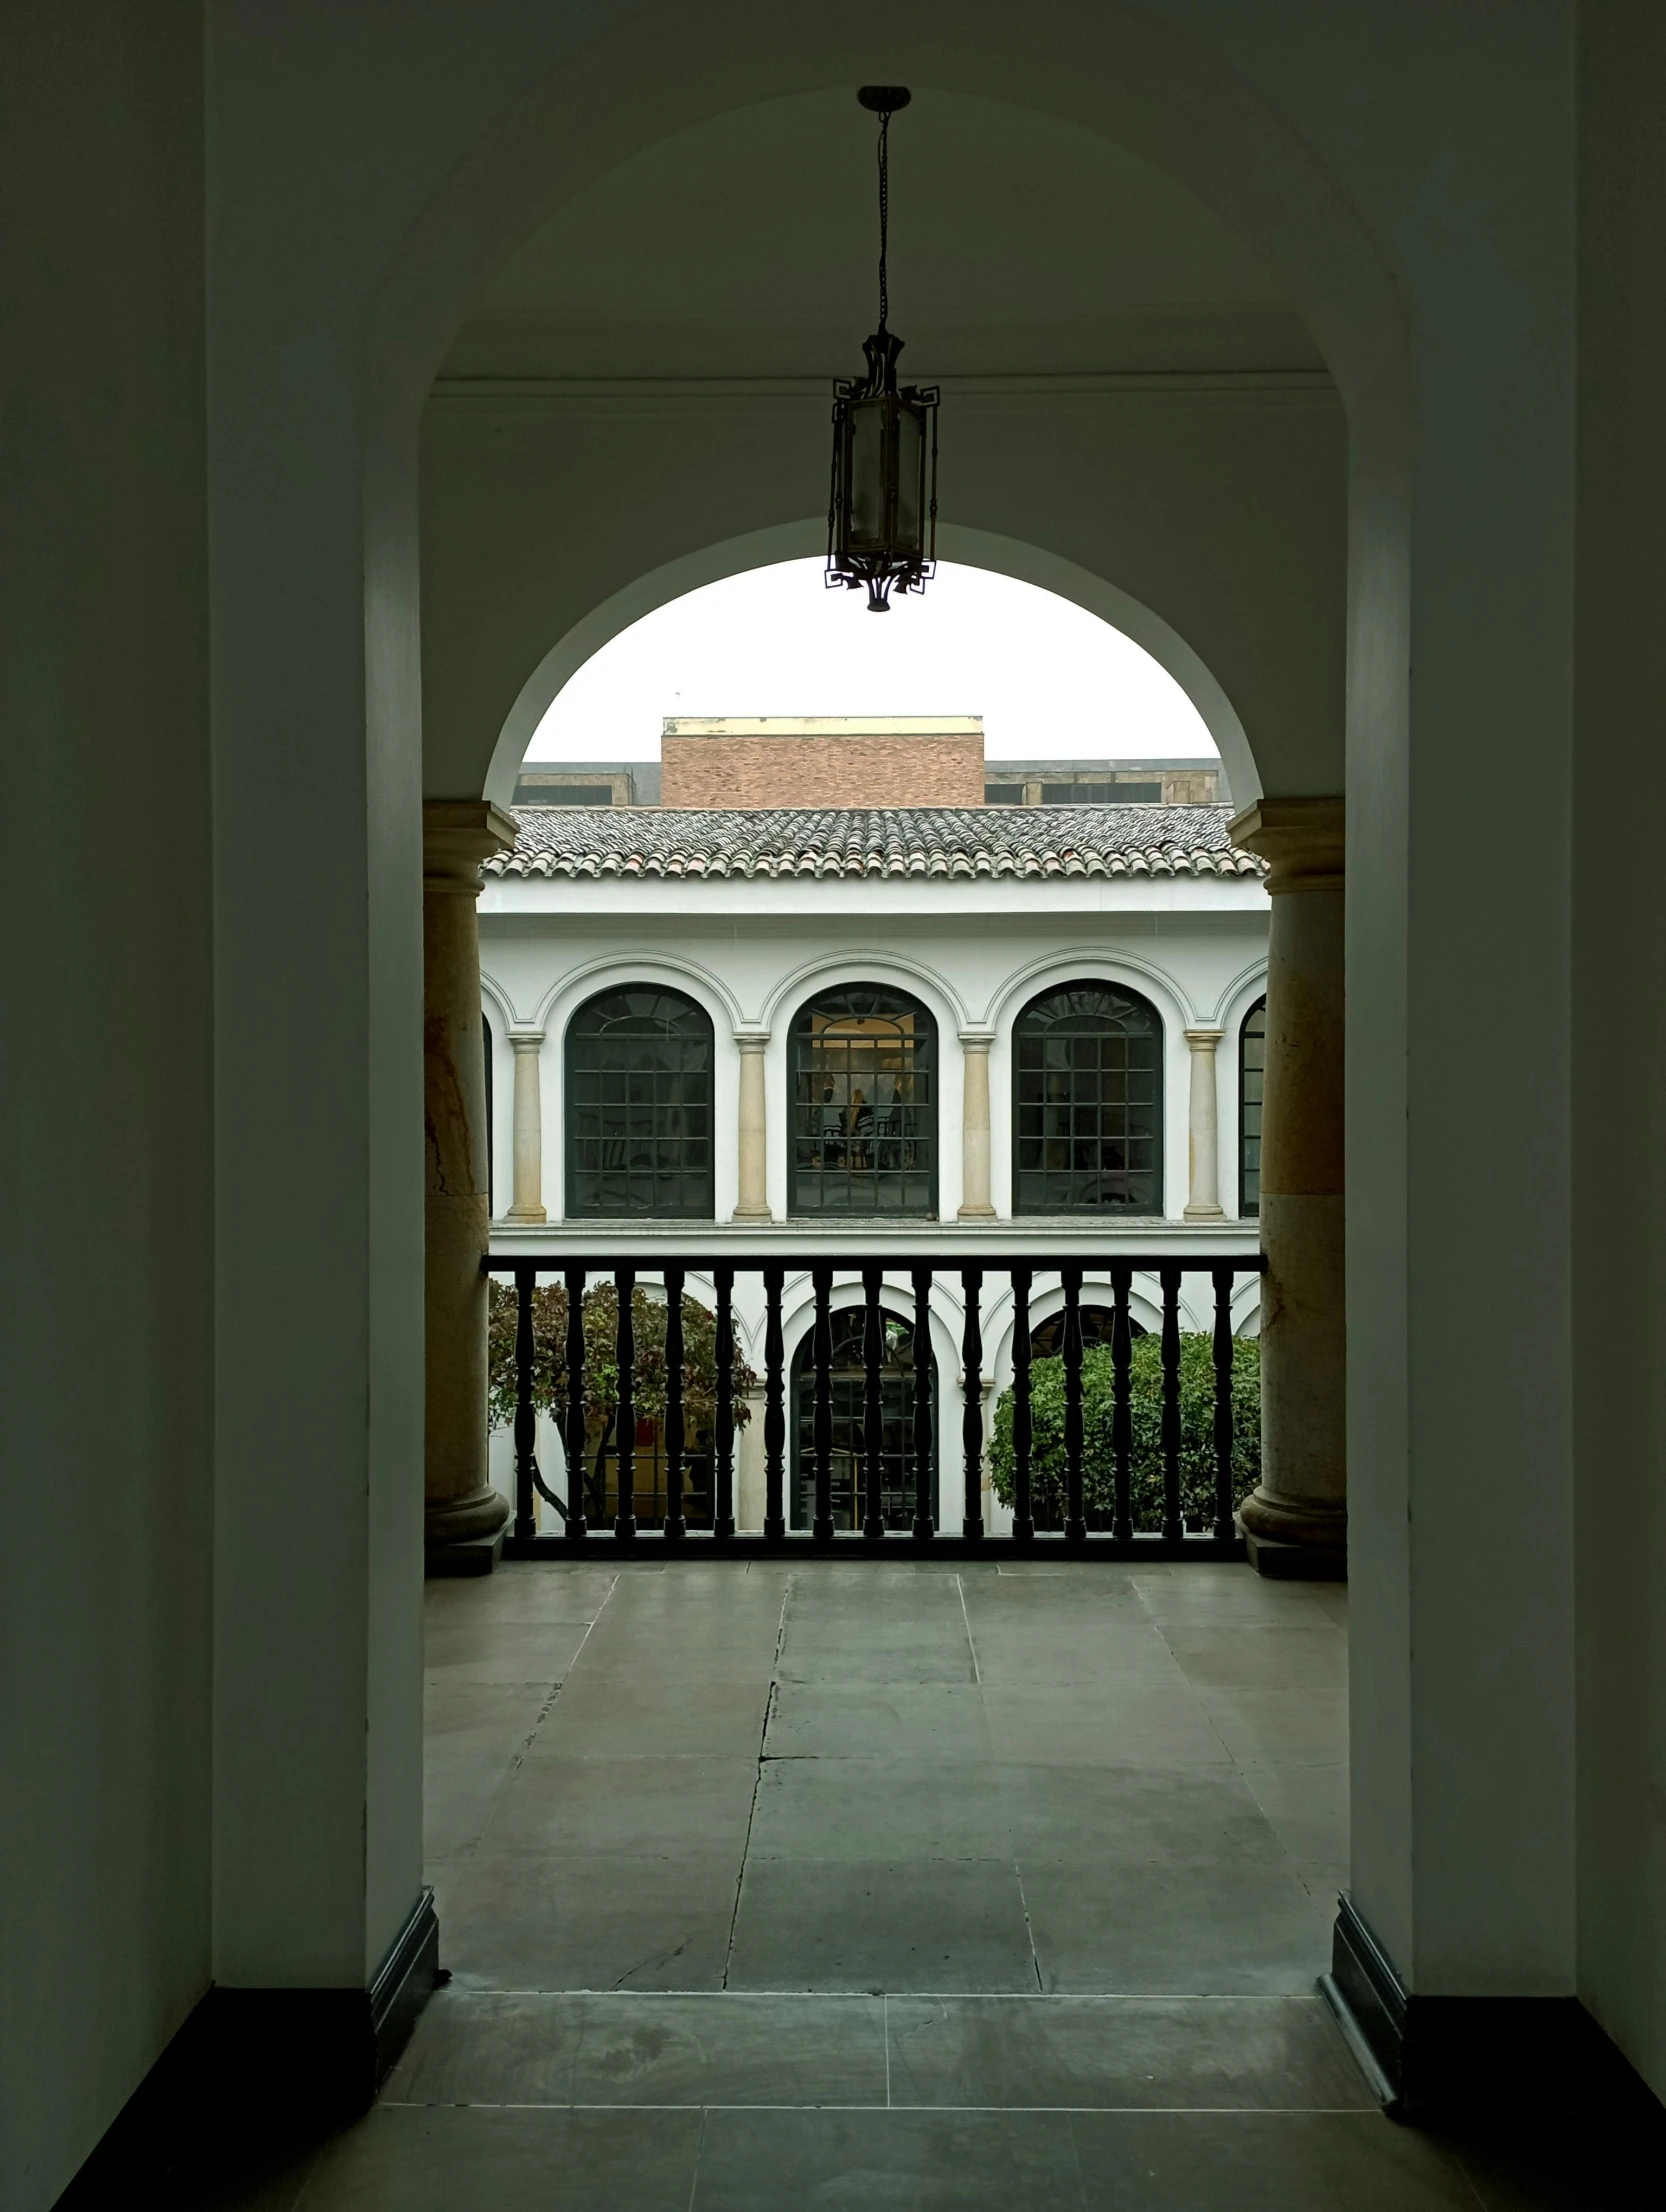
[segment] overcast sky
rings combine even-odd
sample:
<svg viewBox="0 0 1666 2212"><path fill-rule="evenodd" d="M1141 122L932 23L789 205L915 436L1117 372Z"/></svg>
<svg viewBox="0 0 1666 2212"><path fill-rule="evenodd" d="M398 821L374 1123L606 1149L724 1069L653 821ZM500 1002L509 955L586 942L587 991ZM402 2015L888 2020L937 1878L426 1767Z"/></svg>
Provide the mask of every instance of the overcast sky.
<svg viewBox="0 0 1666 2212"><path fill-rule="evenodd" d="M1042 589L979 569L944 562L922 597L903 597L883 618L868 614L862 594L824 590L819 558L772 565L691 591L622 631L576 673L548 710L528 749L527 760L648 760L657 758L661 720L672 715L983 715L988 758L1214 756L1215 746L1185 692L1140 646L1093 615Z"/></svg>

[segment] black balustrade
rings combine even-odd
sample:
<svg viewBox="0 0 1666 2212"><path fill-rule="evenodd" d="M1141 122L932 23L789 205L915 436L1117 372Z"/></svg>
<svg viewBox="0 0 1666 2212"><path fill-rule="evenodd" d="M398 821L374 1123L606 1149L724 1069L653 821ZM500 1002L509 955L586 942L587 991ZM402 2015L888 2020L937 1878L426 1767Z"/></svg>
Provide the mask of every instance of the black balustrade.
<svg viewBox="0 0 1666 2212"><path fill-rule="evenodd" d="M608 1519L602 1470L610 1438L616 1475L612 1535L625 1544L638 1539L636 1447L642 1389L633 1298L639 1279L662 1281L666 1308L658 1444L666 1497L659 1535L681 1553L758 1541L736 1535L735 1276L761 1277L763 1543L821 1549L854 1540L868 1549L992 1547L983 1513L987 1435L985 1322L1011 1335L1011 1531L1000 1548L1110 1557L1242 1556L1234 1518L1234 1285L1266 1270L1261 1255L1030 1254L1023 1260L915 1257L667 1259L642 1251L628 1260L560 1254L492 1255L485 1270L512 1278L516 1303L513 1435L517 1499L510 1550L524 1557L579 1544ZM1031 1303L1049 1275L1062 1286L1063 1536L1037 1530ZM1180 1294L1186 1277L1205 1277L1212 1293L1212 1513L1184 1512ZM1135 1276L1156 1277L1159 1315L1161 1531L1135 1531L1132 1289ZM1087 1274L1110 1278L1110 1507L1088 1512L1083 1290ZM538 1344L534 1295L538 1277L560 1276L567 1296L557 1400L567 1469L565 1499L551 1488L535 1458ZM960 1304L962 1517L957 1538L938 1535L936 1494L947 1394L938 1389L931 1336ZM795 1414L795 1464L789 1476L785 1308L790 1280L797 1312L805 1276L810 1284L807 1355L793 1389L808 1392L806 1414ZM862 1389L834 1439L834 1311L860 1330ZM611 1361L584 1337L585 1292L611 1280L616 1314ZM704 1384L690 1365L684 1295L710 1307L716 1347ZM850 1526L836 1529L834 1468L842 1450ZM697 1478L689 1501L691 1461L710 1468L709 1531ZM538 1495L560 1515L559 1534L537 1534ZM900 1371L888 1347L911 1336L911 1361ZM788 1483L806 1526L788 1533ZM598 1427L603 1436L594 1471L585 1457ZM707 1411L691 1428L690 1390Z"/></svg>

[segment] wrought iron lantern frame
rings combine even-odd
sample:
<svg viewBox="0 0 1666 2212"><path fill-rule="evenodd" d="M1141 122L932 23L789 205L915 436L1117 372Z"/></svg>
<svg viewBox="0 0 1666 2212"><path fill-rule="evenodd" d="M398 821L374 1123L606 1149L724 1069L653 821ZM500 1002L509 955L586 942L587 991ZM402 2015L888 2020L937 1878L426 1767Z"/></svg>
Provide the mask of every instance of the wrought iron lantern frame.
<svg viewBox="0 0 1666 2212"><path fill-rule="evenodd" d="M869 612L887 612L892 592L920 592L936 571L936 550L939 387L898 384L897 359L905 342L888 329L888 134L891 118L912 97L905 87L867 86L857 93L861 105L880 116L878 147L880 240L878 329L863 342L867 375L834 381L833 442L825 581L828 588L867 590Z"/></svg>

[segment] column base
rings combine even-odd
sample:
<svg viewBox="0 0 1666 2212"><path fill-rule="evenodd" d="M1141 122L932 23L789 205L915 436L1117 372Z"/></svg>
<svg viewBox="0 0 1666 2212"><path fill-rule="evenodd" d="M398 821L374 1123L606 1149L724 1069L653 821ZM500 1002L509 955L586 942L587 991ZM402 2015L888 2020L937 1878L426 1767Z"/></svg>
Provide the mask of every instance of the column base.
<svg viewBox="0 0 1666 2212"><path fill-rule="evenodd" d="M509 1500L487 1484L473 1491L457 1497L428 1500L425 1506L424 1529L425 1548L429 1551L467 1544L499 1534L510 1516Z"/></svg>
<svg viewBox="0 0 1666 2212"><path fill-rule="evenodd" d="M997 1218L994 1206L986 1203L985 1205L961 1205L957 1211L957 1218L963 1220L977 1219L982 1220L992 1220Z"/></svg>
<svg viewBox="0 0 1666 2212"><path fill-rule="evenodd" d="M774 1218L769 1208L749 1209L737 1207L730 1218L736 1223L770 1223Z"/></svg>
<svg viewBox="0 0 1666 2212"><path fill-rule="evenodd" d="M493 1535L454 1542L424 1542L425 1579L478 1577L490 1574L501 1559L507 1533L507 1527L500 1527Z"/></svg>
<svg viewBox="0 0 1666 2212"><path fill-rule="evenodd" d="M509 1222L521 1224L542 1225L547 1224L548 1218L547 1210L541 1206L535 1209L523 1209L512 1207L504 1218Z"/></svg>
<svg viewBox="0 0 1666 2212"><path fill-rule="evenodd" d="M1298 1544L1259 1537L1245 1528L1247 1562L1265 1579L1347 1582L1347 1546Z"/></svg>
<svg viewBox="0 0 1666 2212"><path fill-rule="evenodd" d="M1227 1218L1223 1208L1217 1204L1212 1206L1194 1206L1188 1203L1183 1210L1183 1219L1192 1222L1225 1222Z"/></svg>
<svg viewBox="0 0 1666 2212"><path fill-rule="evenodd" d="M1248 1555L1257 1572L1271 1579L1346 1580L1347 1542L1347 1510L1294 1503L1257 1490L1243 1501L1238 1517L1245 1534Z"/></svg>

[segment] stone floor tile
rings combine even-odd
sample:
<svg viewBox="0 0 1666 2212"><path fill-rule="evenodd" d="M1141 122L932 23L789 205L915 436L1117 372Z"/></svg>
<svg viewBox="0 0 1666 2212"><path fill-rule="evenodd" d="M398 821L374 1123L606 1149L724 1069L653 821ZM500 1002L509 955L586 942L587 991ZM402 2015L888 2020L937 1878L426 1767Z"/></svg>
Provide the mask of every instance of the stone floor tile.
<svg viewBox="0 0 1666 2212"><path fill-rule="evenodd" d="M1062 1688L1134 1680L1182 1684L1186 1678L1155 1624L1135 1615L1110 1619L1001 1614L974 1616L971 1635L979 1679L986 1688L1026 1685Z"/></svg>
<svg viewBox="0 0 1666 2212"><path fill-rule="evenodd" d="M691 2212L796 2212L861 2207L867 2212L1077 2212L1083 2205L1068 2128L1048 2116L1030 2113L795 2112L712 2112L707 2118Z"/></svg>
<svg viewBox="0 0 1666 2212"><path fill-rule="evenodd" d="M431 1621L457 1618L486 1619L508 1623L562 1622L583 1625L596 1619L605 1607L619 1577L611 1566L604 1572L555 1563L503 1562L490 1576L432 1580L425 1585L425 1615Z"/></svg>
<svg viewBox="0 0 1666 2212"><path fill-rule="evenodd" d="M879 1759L792 1759L766 1762L761 1772L747 1849L749 1862L772 1859L977 1859L1012 1856L1011 1823L1000 1771L993 1763L899 1764Z"/></svg>
<svg viewBox="0 0 1666 2212"><path fill-rule="evenodd" d="M933 1624L928 1633L909 1633L897 1625L880 1624L870 1632L843 1634L824 1621L807 1626L790 1618L775 1672L781 1681L920 1684L977 1682L972 1653L962 1629L957 1639L946 1625Z"/></svg>
<svg viewBox="0 0 1666 2212"><path fill-rule="evenodd" d="M1088 1856L1064 1862L1020 1858L1024 1897L1043 1989L1055 1993L1306 1996L1329 1965L1334 1908L1310 1896L1290 1862L1244 1866L1230 1858L1103 1866Z"/></svg>
<svg viewBox="0 0 1666 2212"><path fill-rule="evenodd" d="M768 1675L762 1669L746 1679L673 1680L655 1673L579 1669L567 1682L538 1734L533 1758L687 1756L756 1759L762 1742L769 1695Z"/></svg>
<svg viewBox="0 0 1666 2212"><path fill-rule="evenodd" d="M1332 1896L1347 1885L1349 1857L1349 1769L1345 1763L1300 1765L1241 1764L1244 1782L1310 1888Z"/></svg>
<svg viewBox="0 0 1666 2212"><path fill-rule="evenodd" d="M564 1679L591 1631L587 1623L515 1622L455 1616L448 1619L428 1619L425 1634L425 1674L430 1683L505 1684L555 1682Z"/></svg>
<svg viewBox="0 0 1666 2212"><path fill-rule="evenodd" d="M425 1681L424 1736L427 1755L460 1753L475 1749L490 1754L503 1745L525 1745L553 1704L556 1686L549 1683L507 1684L460 1681L443 1674Z"/></svg>
<svg viewBox="0 0 1666 2212"><path fill-rule="evenodd" d="M706 1683L769 1683L774 1666L775 1632L739 1635L726 1631L700 1632L655 1626L639 1632L617 1631L614 1623L592 1634L570 1678L626 1677L663 1684L669 1696L690 1695L695 1685Z"/></svg>
<svg viewBox="0 0 1666 2212"><path fill-rule="evenodd" d="M1314 1592L1323 1586L1238 1577L1227 1580L1138 1576L1133 1584L1150 1618L1165 1624L1209 1626L1227 1622L1248 1621L1274 1626L1334 1627L1331 1614Z"/></svg>
<svg viewBox="0 0 1666 2212"><path fill-rule="evenodd" d="M669 1853L658 1857L609 1852L601 1856L513 1854L480 1850L459 1859L429 1864L440 1925L441 1958L459 1987L502 1990L713 1990L721 1988L740 1875L740 1854Z"/></svg>
<svg viewBox="0 0 1666 2212"><path fill-rule="evenodd" d="M887 2094L884 2002L866 1995L726 1993L703 1995L487 1994L451 1989L433 1997L383 2095L386 2101L422 2104L728 2105L883 2105Z"/></svg>
<svg viewBox="0 0 1666 2212"><path fill-rule="evenodd" d="M1097 2212L1200 2212L1217 2206L1229 2212L1477 2212L1475 2198L1458 2163L1440 2146L1376 2113L1283 2113L1073 2114L1069 2120L1086 2206Z"/></svg>
<svg viewBox="0 0 1666 2212"><path fill-rule="evenodd" d="M418 2108L381 2105L321 2155L300 2198L300 2212L469 2212L688 2212L702 2125L699 2112L520 2112L486 2108Z"/></svg>
<svg viewBox="0 0 1666 2212"><path fill-rule="evenodd" d="M736 1852L743 1848L757 1783L756 1757L658 1757L574 1759L554 1755L521 1764L502 1792L482 1838L484 1846L499 1851L542 1850L556 1857L617 1851L625 1855L657 1855L669 1852Z"/></svg>
<svg viewBox="0 0 1666 2212"><path fill-rule="evenodd" d="M1201 1686L1197 1692L1199 1702L1227 1750L1242 1764L1288 1767L1303 1764L1334 1766L1348 1757L1348 1692L1343 1688L1274 1689Z"/></svg>
<svg viewBox="0 0 1666 2212"><path fill-rule="evenodd" d="M1138 1765L1214 1767L1231 1765L1231 1757L1195 1694L1178 1674L1170 1681L1123 1677L1111 1683L1041 1684L986 1683L982 1694L992 1748L1001 1760L1038 1765Z"/></svg>
<svg viewBox="0 0 1666 2212"><path fill-rule="evenodd" d="M1323 2000L1316 1996L1287 1998L1033 1997L891 1998L887 2008L892 2104L967 2107L1214 2109L1264 2108L1375 2109L1374 2101Z"/></svg>
<svg viewBox="0 0 1666 2212"><path fill-rule="evenodd" d="M1127 1864L1233 1860L1243 1867L1283 1867L1287 1856L1239 1773L1233 1766L1030 1766L1003 1761L1002 1771L1010 1821L1020 1855L1068 1861L1103 1871Z"/></svg>
<svg viewBox="0 0 1666 2212"><path fill-rule="evenodd" d="M1011 1859L893 1862L799 1858L770 1860L751 1857L744 1872L728 1974L729 1988L789 1990L1024 1991L1036 1987L1035 1967L1017 1874Z"/></svg>
<svg viewBox="0 0 1666 2212"><path fill-rule="evenodd" d="M1197 1686L1271 1690L1333 1689L1346 1683L1347 1643L1345 1634L1332 1623L1294 1628L1249 1621L1235 1621L1215 1626L1175 1623L1162 1628L1165 1641L1189 1679Z"/></svg>
<svg viewBox="0 0 1666 2212"><path fill-rule="evenodd" d="M916 1762L983 1760L991 1755L991 1739L982 1692L973 1684L863 1684L785 1681L776 1686L765 1742L767 1758L826 1758L859 1757Z"/></svg>

